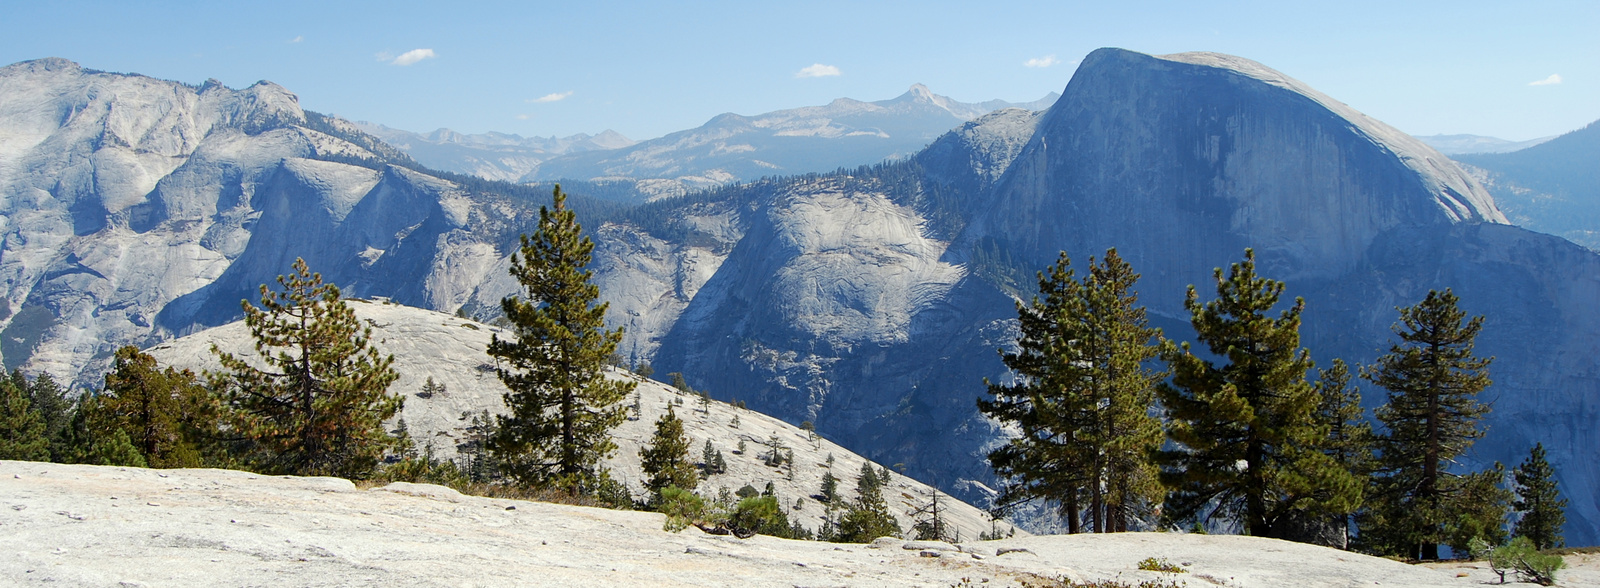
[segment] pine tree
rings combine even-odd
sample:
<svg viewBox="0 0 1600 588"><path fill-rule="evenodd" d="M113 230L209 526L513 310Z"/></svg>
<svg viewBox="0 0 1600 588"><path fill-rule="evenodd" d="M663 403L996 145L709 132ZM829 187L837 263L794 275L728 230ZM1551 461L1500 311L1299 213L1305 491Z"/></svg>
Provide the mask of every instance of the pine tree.
<svg viewBox="0 0 1600 588"><path fill-rule="evenodd" d="M1352 376L1346 363L1341 359L1334 359L1328 369L1320 370L1316 389L1320 398L1316 418L1329 431L1321 449L1341 468L1362 480L1368 479L1375 466L1372 446L1373 436L1370 422L1366 420L1359 389L1349 384ZM1353 521L1351 513L1326 513L1332 521L1340 536L1339 547L1349 546Z"/></svg>
<svg viewBox="0 0 1600 588"><path fill-rule="evenodd" d="M914 538L918 540L951 541L955 539L944 518L946 509L941 506L939 492L935 490L930 490L929 500L919 505L911 514L914 521L912 531Z"/></svg>
<svg viewBox="0 0 1600 588"><path fill-rule="evenodd" d="M712 476L728 472L728 459L722 455L722 449L718 449L710 443L710 439L706 439L706 446L702 447L701 452L701 462L707 476Z"/></svg>
<svg viewBox="0 0 1600 588"><path fill-rule="evenodd" d="M707 476L718 474L722 472L717 467L717 461L720 454L713 445L710 439L707 439L703 447L701 457L702 463L702 467Z"/></svg>
<svg viewBox="0 0 1600 588"><path fill-rule="evenodd" d="M846 511L839 520L837 533L831 540L838 542L867 543L879 537L891 536L896 537L902 533L897 521L889 510L881 492L883 481L871 467L871 463L864 463L857 485L857 500L848 506Z"/></svg>
<svg viewBox="0 0 1600 588"><path fill-rule="evenodd" d="M246 323L256 343L257 360L253 363L212 346L224 370L208 374L209 388L221 395L225 419L231 432L251 446L247 459L264 472L298 475L328 475L355 478L368 476L395 443L382 424L400 411L404 399L387 391L398 375L392 367L393 356L383 356L369 345L372 330L361 326L352 309L342 300L338 286L323 283L321 275L311 272L302 258L295 260L292 274L278 277L282 292L260 286L262 309L242 300Z"/></svg>
<svg viewBox="0 0 1600 588"><path fill-rule="evenodd" d="M989 417L1019 428L1022 434L992 451L987 458L1003 485L994 505L1001 511L1032 500L1052 501L1068 520L1068 533L1080 533L1081 496L1089 484L1088 473L1091 468L1082 445L1073 438L1073 433L1086 425L1084 415L1089 412L1088 399L1072 390L1076 368L1065 351L1070 347L1070 337L1063 323L1081 301L1078 293L1082 286L1075 279L1064 251L1055 265L1037 275L1040 294L1029 304L1017 303L1020 332L1017 353L1002 353L1002 361L1015 375L1015 383L1007 385L984 381L992 400L978 399L978 408Z"/></svg>
<svg viewBox="0 0 1600 588"><path fill-rule="evenodd" d="M123 431L149 467L164 468L201 467L205 461L202 455L202 444L217 434L215 423L217 413L215 403L193 372L169 367L162 371L155 359L133 346L124 346L115 353L112 371L105 376L105 389L98 399L95 437L106 437L113 429Z"/></svg>
<svg viewBox="0 0 1600 588"><path fill-rule="evenodd" d="M436 383L432 377L428 376L422 388L416 395L421 398L428 399L436 395L443 396L447 394L447 387L443 384Z"/></svg>
<svg viewBox="0 0 1600 588"><path fill-rule="evenodd" d="M18 387L11 378L0 378L0 459L26 461L45 461L50 459L50 440L45 436L46 424L38 412L32 409L27 389Z"/></svg>
<svg viewBox="0 0 1600 588"><path fill-rule="evenodd" d="M605 361L615 350L623 331L604 329L605 303L596 304L599 292L588 266L594 242L582 234L574 212L565 206L565 194L556 186L551 207L541 207L538 227L532 236L523 235L520 252L513 256L511 272L523 289L523 296L508 296L501 305L514 330L515 340L491 339L489 354L507 365L496 371L509 390L504 397L510 414L500 416L496 435L490 445L506 473L523 485L538 486L554 485L574 493L593 492L601 482L601 461L616 449L609 432L625 419L625 407L619 403L636 386L632 380L608 380L603 373Z"/></svg>
<svg viewBox="0 0 1600 588"><path fill-rule="evenodd" d="M830 470L824 474L820 493L818 496L820 501L831 507L837 505L839 499L838 490L838 478L833 475Z"/></svg>
<svg viewBox="0 0 1600 588"><path fill-rule="evenodd" d="M1099 265L1091 256L1088 274L1077 280L1065 252L1048 272L1039 274L1042 301L1036 297L1031 306L1017 306L1024 333L1019 353L1004 356L1007 363L1021 378L1012 386L989 386L994 402L980 401L980 408L996 418L1020 424L1028 433L991 454L991 462L1008 482L1002 505L1032 498L1055 500L1068 515L1069 532L1078 532L1081 501L1088 503L1088 529L1097 532L1126 531L1130 521L1158 504L1164 491L1149 456L1163 441L1159 421L1148 412L1154 400L1154 385L1165 375L1144 366L1158 351L1159 330L1148 327L1146 315L1133 289L1139 275L1111 248Z"/></svg>
<svg viewBox="0 0 1600 588"><path fill-rule="evenodd" d="M472 416L467 428L464 442L457 445L459 463L458 468L469 482L480 483L490 481L498 473L487 450L488 441L494 436L494 420L486 410ZM469 413L463 412L462 420L467 419Z"/></svg>
<svg viewBox="0 0 1600 588"><path fill-rule="evenodd" d="M1244 262L1233 264L1225 279L1221 267L1214 272L1218 298L1202 305L1194 286L1189 287L1186 302L1198 340L1226 364L1219 365L1191 353L1188 345L1169 347L1165 355L1173 370L1173 380L1158 389L1169 415L1168 436L1179 447L1160 453L1165 466L1161 479L1174 491L1168 497L1169 519L1186 519L1200 516L1207 507L1216 507L1207 517L1222 515L1240 518L1248 535L1275 536L1289 534L1289 523L1319 512L1351 512L1360 497L1359 480L1320 450L1328 429L1315 419L1320 397L1305 376L1313 365L1308 352L1300 347L1299 329L1304 303L1300 298L1275 318L1267 314L1279 303L1285 284L1256 275L1253 251L1247 249Z"/></svg>
<svg viewBox="0 0 1600 588"><path fill-rule="evenodd" d="M31 410L38 414L44 425L43 436L50 441L51 461L64 462L67 450L63 443L63 435L71 417L72 402L66 396L66 390L55 383L53 377L48 373L41 373L30 382L18 368L10 375L14 385L27 392Z"/></svg>
<svg viewBox="0 0 1600 588"><path fill-rule="evenodd" d="M1467 318L1458 307L1458 298L1449 290L1431 292L1417 305L1399 309L1400 321L1392 328L1401 341L1361 375L1389 392L1386 405L1377 408L1375 415L1386 431L1378 436L1379 466L1370 518L1361 530L1375 549L1427 560L1438 559L1438 545L1447 541L1446 526L1458 512L1473 506L1457 502L1468 487L1461 478L1442 467L1464 453L1483 433L1480 421L1489 408L1476 401L1476 395L1492 383L1486 370L1493 358L1480 358L1473 355L1474 340L1482 329L1483 317Z"/></svg>
<svg viewBox="0 0 1600 588"><path fill-rule="evenodd" d="M870 493L877 493L881 487L880 479L877 472L872 466L871 462L864 462L862 465L858 474L857 485L857 492L858 496Z"/></svg>
<svg viewBox="0 0 1600 588"><path fill-rule="evenodd" d="M1086 315L1077 318L1078 363L1086 377L1086 387L1095 402L1091 429L1084 437L1092 449L1097 480L1091 480L1091 517L1094 529L1105 532L1129 532L1129 520L1147 513L1160 503L1166 490L1160 485L1157 468L1151 458L1164 439L1159 420L1148 411L1155 401L1155 385L1167 375L1144 366L1159 353L1160 330L1148 327L1145 309L1137 305L1138 298L1133 288L1139 277L1114 249L1108 250L1100 266L1090 257L1090 275L1083 282Z"/></svg>
<svg viewBox="0 0 1600 588"><path fill-rule="evenodd" d="M692 491L698 484L698 478L693 463L689 460L690 443L684 433L683 421L676 416L670 406L668 411L657 420L655 433L648 445L640 449L641 467L646 478L645 485L653 499L659 496L662 489L670 486Z"/></svg>
<svg viewBox="0 0 1600 588"><path fill-rule="evenodd" d="M1538 550L1564 546L1562 528L1565 523L1564 510L1568 502L1560 496L1554 476L1554 470L1546 459L1546 453L1540 442L1532 449L1528 458L1514 470L1517 498L1511 507L1522 514L1512 534L1518 537L1527 537Z"/></svg>

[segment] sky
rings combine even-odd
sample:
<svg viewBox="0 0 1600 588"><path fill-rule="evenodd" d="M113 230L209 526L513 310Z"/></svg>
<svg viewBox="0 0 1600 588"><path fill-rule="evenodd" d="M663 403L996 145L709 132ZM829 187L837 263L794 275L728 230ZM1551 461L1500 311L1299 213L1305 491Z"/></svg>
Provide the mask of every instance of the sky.
<svg viewBox="0 0 1600 588"><path fill-rule="evenodd" d="M960 101L1030 101L1066 87L1080 58L1096 48L1108 46L1155 54L1214 50L1260 61L1399 129L1417 135L1468 133L1523 140L1563 133L1600 119L1600 5L1598 1L1168 2L828 2L299 2L184 2L0 0L0 64L59 56L93 69L140 74L197 84L213 77L236 89L267 79L295 92L306 109L421 132L445 127L468 133L495 131L531 136L563 136L611 129L638 140L698 126L720 113L752 114L825 103L842 96L868 101L894 98L916 82Z"/></svg>

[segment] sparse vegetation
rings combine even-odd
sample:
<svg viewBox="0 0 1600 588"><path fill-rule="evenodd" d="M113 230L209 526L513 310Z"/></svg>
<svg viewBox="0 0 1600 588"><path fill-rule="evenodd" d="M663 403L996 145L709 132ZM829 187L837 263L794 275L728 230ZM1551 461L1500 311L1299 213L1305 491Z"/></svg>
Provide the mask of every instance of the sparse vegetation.
<svg viewBox="0 0 1600 588"><path fill-rule="evenodd" d="M422 388L417 394L418 398L430 399L437 395L442 396L447 393L447 389L445 385L435 383L433 376L428 376Z"/></svg>
<svg viewBox="0 0 1600 588"><path fill-rule="evenodd" d="M1172 563L1164 558L1149 557L1137 563L1138 570L1161 572L1164 573L1187 573L1187 570L1180 566Z"/></svg>
<svg viewBox="0 0 1600 588"><path fill-rule="evenodd" d="M1062 576L1050 578L1030 574L1031 578L1020 578L1019 583L1024 588L1183 588L1188 585L1172 579L1150 580L1141 580L1136 583L1130 583L1119 579L1095 580L1076 582Z"/></svg>

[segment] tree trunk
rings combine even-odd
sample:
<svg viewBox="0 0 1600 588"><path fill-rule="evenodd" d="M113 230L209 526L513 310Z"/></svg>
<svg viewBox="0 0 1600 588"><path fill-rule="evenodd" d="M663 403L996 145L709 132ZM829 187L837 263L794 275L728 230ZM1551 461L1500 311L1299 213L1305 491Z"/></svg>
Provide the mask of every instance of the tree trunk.
<svg viewBox="0 0 1600 588"><path fill-rule="evenodd" d="M1081 532L1081 525L1078 501L1077 496L1075 491L1069 491L1066 501L1066 505L1068 517L1069 534L1076 534Z"/></svg>

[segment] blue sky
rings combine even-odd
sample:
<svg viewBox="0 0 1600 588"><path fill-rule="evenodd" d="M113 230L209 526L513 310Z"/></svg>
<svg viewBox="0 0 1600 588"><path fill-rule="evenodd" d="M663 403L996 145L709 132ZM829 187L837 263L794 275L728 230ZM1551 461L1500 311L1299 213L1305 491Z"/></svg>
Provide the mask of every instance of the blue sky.
<svg viewBox="0 0 1600 588"><path fill-rule="evenodd" d="M1155 54L1200 50L1230 53L1262 62L1412 134L1471 133L1519 140L1566 132L1600 117L1600 2L1124 2L598 2L87 2L5 0L0 9L0 63L57 55L93 68L198 83L213 77L234 88L269 79L296 92L309 109L411 130L497 131L546 136L613 129L637 140L697 126L721 112L750 114L827 102L838 97L890 99L918 81L958 100L1032 100L1065 87L1079 58L1098 47L1113 46Z"/></svg>

